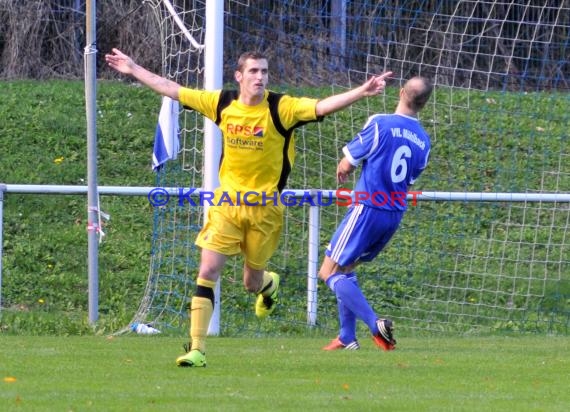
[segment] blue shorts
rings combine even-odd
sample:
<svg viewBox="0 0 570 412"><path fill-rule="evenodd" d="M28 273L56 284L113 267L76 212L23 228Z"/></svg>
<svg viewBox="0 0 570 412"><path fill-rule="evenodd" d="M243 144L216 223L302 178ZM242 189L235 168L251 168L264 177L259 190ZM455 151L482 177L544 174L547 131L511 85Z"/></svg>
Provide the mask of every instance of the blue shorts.
<svg viewBox="0 0 570 412"><path fill-rule="evenodd" d="M404 215L404 211L388 211L374 208L359 204L350 208L335 232L326 250L325 254L342 267L359 262L370 262L380 253L390 240L396 231Z"/></svg>

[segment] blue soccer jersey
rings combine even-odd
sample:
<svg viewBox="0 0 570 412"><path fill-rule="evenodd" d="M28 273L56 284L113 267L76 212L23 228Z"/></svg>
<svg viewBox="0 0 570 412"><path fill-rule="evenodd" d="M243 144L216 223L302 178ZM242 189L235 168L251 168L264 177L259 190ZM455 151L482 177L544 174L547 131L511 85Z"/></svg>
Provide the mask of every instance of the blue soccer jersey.
<svg viewBox="0 0 570 412"><path fill-rule="evenodd" d="M429 136L416 118L398 114L378 114L370 117L360 132L343 149L344 154L353 166L358 166L362 164L361 174L354 190L354 203L385 210L403 211L407 209L406 195L408 191L408 186L418 178L427 165L431 146Z"/></svg>

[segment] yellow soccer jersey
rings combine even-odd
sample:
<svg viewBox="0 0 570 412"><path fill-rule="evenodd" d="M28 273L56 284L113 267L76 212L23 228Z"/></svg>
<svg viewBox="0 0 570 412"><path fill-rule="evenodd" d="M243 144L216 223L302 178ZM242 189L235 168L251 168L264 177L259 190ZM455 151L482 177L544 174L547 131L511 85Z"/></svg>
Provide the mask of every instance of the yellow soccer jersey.
<svg viewBox="0 0 570 412"><path fill-rule="evenodd" d="M218 114L217 109L222 91L207 91L181 88L179 92L179 100L185 108L195 110L217 123L223 134L223 150L219 173L220 186L219 190L228 194L234 202L238 191L242 197L246 192L256 192L247 196L248 202L261 201L263 196L269 196L283 189L294 161L295 149L293 129L305 123L319 120L316 115L316 107L317 99L292 97L287 95L281 97L277 106L280 121L286 132L286 136L280 133L273 122L268 101L269 92L265 91L265 97L262 102L255 106L244 105L235 98Z"/></svg>

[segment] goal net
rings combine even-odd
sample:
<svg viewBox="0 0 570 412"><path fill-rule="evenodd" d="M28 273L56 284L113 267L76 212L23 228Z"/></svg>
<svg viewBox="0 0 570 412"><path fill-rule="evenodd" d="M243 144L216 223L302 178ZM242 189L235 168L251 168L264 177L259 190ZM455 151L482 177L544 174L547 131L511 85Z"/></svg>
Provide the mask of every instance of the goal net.
<svg viewBox="0 0 570 412"><path fill-rule="evenodd" d="M224 81L232 83L235 62L241 52L254 48L269 55L271 90L321 97L359 85L367 76L389 70L395 73L384 95L360 102L318 124L307 125L296 133L297 158L287 186L294 190L336 190L335 172L341 149L373 113L394 111L400 87L408 77L418 74L432 78L436 86L431 100L420 119L432 136L431 162L413 190L424 192L416 206L411 206L392 242L373 263L358 267L358 281L378 314L395 319L399 333L442 331L469 333L511 330L568 333L570 314L570 157L569 146L570 1L422 1L380 2L368 0L292 1L226 1L224 16ZM306 205L287 208L281 243L268 268L282 275L281 302L271 319L261 322L254 317L254 297L243 290L240 256L229 263L221 281L221 335L337 332L336 302L328 289L317 283L310 268L318 264L328 240L347 209L333 204L315 210ZM188 324L186 307L194 290L200 254L193 242L204 218L202 208L174 203L155 209L151 262L146 291L134 320L153 321L163 329L186 334ZM190 87L203 88L203 51L191 45L187 33L203 45L206 1L171 1L185 33L160 0L148 2L159 22L162 39L163 75ZM157 174L158 187L203 187L203 119L194 112L180 112L181 150L178 160L170 162ZM310 214L319 219L320 230L311 233ZM318 244L317 262L309 245Z"/></svg>

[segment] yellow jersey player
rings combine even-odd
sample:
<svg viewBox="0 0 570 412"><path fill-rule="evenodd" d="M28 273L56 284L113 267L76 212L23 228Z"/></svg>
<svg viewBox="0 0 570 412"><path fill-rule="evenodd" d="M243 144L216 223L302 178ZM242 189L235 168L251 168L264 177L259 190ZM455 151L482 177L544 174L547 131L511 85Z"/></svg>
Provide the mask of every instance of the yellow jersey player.
<svg viewBox="0 0 570 412"><path fill-rule="evenodd" d="M267 263L277 247L281 232L283 217L283 205L278 202L278 193L284 188L294 160L294 129L309 122L319 121L325 116L346 107L362 98L376 95L383 91L389 72L374 76L357 88L319 100L305 97L300 98L277 94L267 90L269 71L267 58L259 52L246 52L239 57L234 76L239 89L210 91L190 89L150 72L137 64L117 48L105 56L108 65L117 71L131 76L158 93L178 101L186 108L197 111L215 122L222 129L223 151L219 173L220 186L216 189L213 203L217 206L209 208L207 222L198 235L196 243L201 249L201 260L195 289L190 306L190 346L185 354L175 359L178 366L206 367L206 335L214 307L214 289L228 257L241 253L244 257L243 282L246 290L257 295L255 311L258 318L264 318L273 312L278 299L279 275L265 270ZM239 197L248 193L246 200Z"/></svg>

